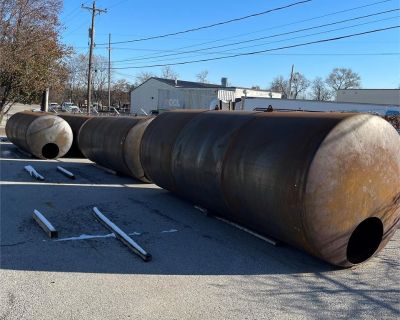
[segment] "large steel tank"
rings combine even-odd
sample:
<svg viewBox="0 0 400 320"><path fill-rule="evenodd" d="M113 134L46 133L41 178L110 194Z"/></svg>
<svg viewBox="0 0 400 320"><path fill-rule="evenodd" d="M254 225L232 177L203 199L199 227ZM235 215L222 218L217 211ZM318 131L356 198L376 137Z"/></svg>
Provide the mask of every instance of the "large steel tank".
<svg viewBox="0 0 400 320"><path fill-rule="evenodd" d="M225 113L211 112L194 116L178 134L168 135L167 127L173 127L173 117L182 118L183 111L155 118L152 128L162 128L162 141L169 141L169 160L159 156L163 146L161 142L150 148L142 148L142 166L155 183L193 201L224 217L262 234L271 236L304 250L334 265L348 267L365 261L382 249L396 230L400 217L400 137L391 125L379 117L365 114L305 113L284 113L230 114ZM172 184L165 184L165 175L171 175ZM166 173L158 169L169 163ZM148 145L145 135L142 145Z"/></svg>
<svg viewBox="0 0 400 320"><path fill-rule="evenodd" d="M253 118L253 113L248 113L225 111L208 111L200 114L193 118L182 130L174 142L171 157L171 172L175 185L174 191L181 196L191 200L195 203L204 207L211 208L215 211L220 212L227 212L221 187L221 177L227 149L235 138L241 127Z"/></svg>
<svg viewBox="0 0 400 320"><path fill-rule="evenodd" d="M6 125L6 135L10 141L25 151L30 153L38 158L45 159L55 159L64 156L68 151L72 145L73 137L72 131L68 123L59 117L47 113L33 112L19 112L10 117Z"/></svg>
<svg viewBox="0 0 400 320"><path fill-rule="evenodd" d="M157 179L157 184L161 187L175 192L175 184L173 180L171 169L172 155L174 144L182 130L193 118L206 111L202 110L187 110L185 111L173 111L162 113L156 117L157 121L153 121L146 129L144 133L141 146L140 157L142 165L146 167L145 172L146 176L153 182L153 177Z"/></svg>
<svg viewBox="0 0 400 320"><path fill-rule="evenodd" d="M57 115L65 120L70 126L72 130L73 136L73 140L72 145L70 149L64 157L76 158L80 158L84 157L84 156L80 149L79 150L78 141L78 136L80 128L82 127L85 122L91 118L92 117L85 115L64 114L66 113L62 114Z"/></svg>
<svg viewBox="0 0 400 320"><path fill-rule="evenodd" d="M150 182L145 175L141 165L139 155L142 138L144 131L154 118L146 117L93 117L85 122L80 129L78 137L78 145L85 157L103 166L114 170L117 172L131 176L144 182Z"/></svg>

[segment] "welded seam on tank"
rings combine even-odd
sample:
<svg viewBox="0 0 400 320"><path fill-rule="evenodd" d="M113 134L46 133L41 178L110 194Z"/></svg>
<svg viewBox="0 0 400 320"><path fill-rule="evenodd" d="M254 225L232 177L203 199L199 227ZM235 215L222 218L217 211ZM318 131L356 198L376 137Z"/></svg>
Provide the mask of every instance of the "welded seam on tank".
<svg viewBox="0 0 400 320"><path fill-rule="evenodd" d="M137 120L132 126L130 126L124 134L121 141L122 151L121 155L122 161L126 170L127 171L123 174L130 173L129 175L135 178L135 179L139 179L133 175L126 161L125 154L125 143L128 135L131 130L137 125L141 122L141 119L134 119Z"/></svg>
<svg viewBox="0 0 400 320"><path fill-rule="evenodd" d="M143 123L145 126L145 127L142 133L138 149L139 154L138 157L140 166L143 173L141 177L137 177L135 178L143 182L151 182L151 178L147 177L146 173L142 164L140 153L142 148L143 137L145 132L147 128L153 120L154 119L150 118L144 120ZM144 124L148 121L151 122L148 124Z"/></svg>
<svg viewBox="0 0 400 320"><path fill-rule="evenodd" d="M257 113L258 114L262 112L254 112L250 113L253 117L249 117L249 119L238 128L237 128L233 134L227 147L221 162L221 169L219 175L219 180L220 190L223 197L223 204L224 202L226 208L231 211L231 209L226 199L226 195L225 191L223 187L224 175L225 170L224 169L228 156L231 152L235 145L236 139L240 132L246 126L250 123L255 121L259 118L254 117Z"/></svg>
<svg viewBox="0 0 400 320"><path fill-rule="evenodd" d="M172 182L173 190L177 190L176 185L175 177L173 173L173 156L175 152L175 148L178 142L180 135L184 132L186 127L198 116L206 113L211 111L209 110L201 112L200 112L196 114L188 121L182 127L179 132L176 136L171 149L169 163L170 161L170 166L169 170L171 174L171 178Z"/></svg>

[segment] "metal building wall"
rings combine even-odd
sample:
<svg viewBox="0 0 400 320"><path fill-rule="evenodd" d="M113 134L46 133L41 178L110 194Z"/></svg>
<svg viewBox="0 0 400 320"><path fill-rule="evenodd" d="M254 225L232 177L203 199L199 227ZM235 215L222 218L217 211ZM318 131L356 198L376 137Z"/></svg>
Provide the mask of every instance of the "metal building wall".
<svg viewBox="0 0 400 320"><path fill-rule="evenodd" d="M158 89L158 109L165 109L169 110L174 109L209 109L211 102L217 98L218 89L206 89L174 88L169 89Z"/></svg>

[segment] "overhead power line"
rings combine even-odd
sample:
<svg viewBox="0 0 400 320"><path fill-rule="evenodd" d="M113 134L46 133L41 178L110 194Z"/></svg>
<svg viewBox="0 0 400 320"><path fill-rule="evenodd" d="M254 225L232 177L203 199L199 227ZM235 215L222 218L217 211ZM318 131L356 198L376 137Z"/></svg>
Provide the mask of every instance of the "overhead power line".
<svg viewBox="0 0 400 320"><path fill-rule="evenodd" d="M269 52L287 49L306 46L314 44L336 41L343 39L364 35L395 29L400 28L400 24L395 26L393 26L356 33L341 36L313 41L297 44L268 49L237 54L230 55L219 57L187 61L173 63L163 64L157 64L140 66L124 67L116 67L112 68L113 70L130 69L148 68L155 67L160 67L176 65L182 65L203 62L219 60L233 58L243 56L255 55Z"/></svg>
<svg viewBox="0 0 400 320"><path fill-rule="evenodd" d="M203 52L195 55L184 57L180 57L176 58L172 57L159 59L154 58L150 59L152 64L159 61L166 62L164 61L178 60L186 58L193 58L198 56L211 55L216 55L227 54L232 53L232 51L238 52L238 50L247 49L263 46L276 43L287 42L293 40L314 36L319 35L325 34L352 28L368 25L374 23L386 21L400 18L397 16L391 17L362 23L354 24L349 26L338 28L328 30L314 33L307 34L279 40L271 41L270 42L240 47L236 47L233 49L218 51ZM130 65L134 65L134 63L129 63L124 66Z"/></svg>
<svg viewBox="0 0 400 320"><path fill-rule="evenodd" d="M379 1L360 6L354 7L347 9L329 13L322 15L306 19L296 21L284 24L278 25L268 28L256 31L234 35L227 37L222 38L204 42L191 45L168 50L143 49L121 48L113 48L116 49L125 49L141 51L170 52L179 52L179 50L184 49L201 46L207 44L224 41L230 39L266 31L285 27L297 24L311 21L343 13L345 13L385 3L395 1L393 0L382 0ZM143 55L135 58L147 58L154 57L154 55ZM99 44L96 46L100 47L103 45Z"/></svg>
<svg viewBox="0 0 400 320"><path fill-rule="evenodd" d="M137 61L174 56L185 54L202 52L214 49L223 48L230 46L241 45L241 44L253 42L263 40L296 33L312 30L353 21L384 14L397 11L400 11L400 9L399 8L388 10L366 15L338 21L333 22L319 25L311 27L299 29L295 30L266 36L235 42L222 45L208 47L178 52L164 54L158 55L152 55L151 57L143 58L132 58L120 60L112 61L115 63L120 62Z"/></svg>
<svg viewBox="0 0 400 320"><path fill-rule="evenodd" d="M291 7L310 2L313 0L303 0L283 6L271 9L241 17L223 21L207 25L176 32L153 36L135 39L123 41L112 42L111 44L115 44L128 43L144 41L168 37L181 34L202 30L212 28L218 26L227 24L263 15L273 12L282 10L287 9ZM107 45L107 43L102 43L98 45Z"/></svg>

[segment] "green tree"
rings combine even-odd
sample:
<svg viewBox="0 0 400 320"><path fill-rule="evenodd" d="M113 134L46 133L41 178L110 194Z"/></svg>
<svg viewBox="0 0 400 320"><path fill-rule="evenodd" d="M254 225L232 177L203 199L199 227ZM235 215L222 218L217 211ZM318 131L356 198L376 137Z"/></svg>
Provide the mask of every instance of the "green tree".
<svg viewBox="0 0 400 320"><path fill-rule="evenodd" d="M15 102L28 103L39 100L41 93L48 87L55 89L61 87L68 76L63 58L70 53L70 49L61 44L59 40L60 23L58 18L62 5L62 0L1 0L0 5L0 117L4 116Z"/></svg>

